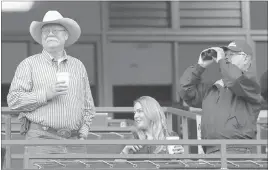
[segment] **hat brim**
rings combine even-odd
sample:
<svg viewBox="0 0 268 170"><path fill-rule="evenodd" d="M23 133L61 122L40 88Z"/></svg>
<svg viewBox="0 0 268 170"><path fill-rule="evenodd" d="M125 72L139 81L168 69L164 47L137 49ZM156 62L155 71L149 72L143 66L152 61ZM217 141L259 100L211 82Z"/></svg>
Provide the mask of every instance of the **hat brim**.
<svg viewBox="0 0 268 170"><path fill-rule="evenodd" d="M52 21L44 22L33 21L30 26L30 33L34 40L40 44L42 44L42 40L41 36L42 32L41 30L44 25L49 24L59 24L63 26L68 32L69 35L68 38L65 43L65 47L69 46L75 43L79 38L81 34L81 30L79 24L78 26L77 22L69 18L64 18L56 20Z"/></svg>
<svg viewBox="0 0 268 170"><path fill-rule="evenodd" d="M225 51L228 51L229 50L237 52L241 52L242 50L236 47L222 46L224 47L220 47Z"/></svg>

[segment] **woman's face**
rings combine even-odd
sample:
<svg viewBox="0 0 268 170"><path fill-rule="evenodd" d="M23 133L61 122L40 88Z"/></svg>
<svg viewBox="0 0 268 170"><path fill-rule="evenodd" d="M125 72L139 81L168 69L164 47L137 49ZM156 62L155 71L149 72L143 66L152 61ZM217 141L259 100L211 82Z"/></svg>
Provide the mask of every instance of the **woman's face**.
<svg viewBox="0 0 268 170"><path fill-rule="evenodd" d="M140 103L138 102L134 104L134 118L136 127L140 129L147 130L149 128L150 122L147 117L146 117L142 107Z"/></svg>

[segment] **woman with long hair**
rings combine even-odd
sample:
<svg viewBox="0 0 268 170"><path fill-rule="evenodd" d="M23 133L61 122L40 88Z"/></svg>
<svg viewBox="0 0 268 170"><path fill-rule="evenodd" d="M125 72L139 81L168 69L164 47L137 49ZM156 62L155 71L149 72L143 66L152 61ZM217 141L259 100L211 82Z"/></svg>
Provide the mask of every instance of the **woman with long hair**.
<svg viewBox="0 0 268 170"><path fill-rule="evenodd" d="M161 106L160 105L154 98L147 96L142 96L134 102L134 112L135 130L133 133L135 139L146 140L164 140L168 139L166 138L172 135L168 132L166 118ZM122 154L139 153L155 153L153 154L162 153L168 153L168 151L167 146L162 146L164 145L158 146L153 145L151 146L144 146L136 145L134 146L127 146L123 149ZM179 145L176 145L173 149L173 153L176 154L183 153L184 151L183 147Z"/></svg>

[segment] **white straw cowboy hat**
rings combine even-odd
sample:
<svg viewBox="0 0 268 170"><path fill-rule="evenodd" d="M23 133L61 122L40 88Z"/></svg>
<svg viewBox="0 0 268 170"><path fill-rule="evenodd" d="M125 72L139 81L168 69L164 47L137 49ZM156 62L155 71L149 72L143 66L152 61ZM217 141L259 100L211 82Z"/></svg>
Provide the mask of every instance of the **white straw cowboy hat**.
<svg viewBox="0 0 268 170"><path fill-rule="evenodd" d="M44 25L49 24L59 24L63 26L68 32L69 34L68 38L65 43L65 46L69 46L76 42L80 36L81 35L81 31L80 27L77 22L72 19L68 18L64 18L58 11L48 11L45 15L42 22L37 21L33 21L30 26L30 33L34 40L40 44L42 44L42 40L41 35L42 31L41 30Z"/></svg>

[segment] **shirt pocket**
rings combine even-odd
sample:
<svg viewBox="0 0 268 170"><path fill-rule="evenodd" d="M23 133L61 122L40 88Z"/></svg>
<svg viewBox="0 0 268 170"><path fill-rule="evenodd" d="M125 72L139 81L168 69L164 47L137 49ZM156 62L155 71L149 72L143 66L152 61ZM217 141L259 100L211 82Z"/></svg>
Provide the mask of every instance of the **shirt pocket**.
<svg viewBox="0 0 268 170"><path fill-rule="evenodd" d="M72 96L73 97L74 97L78 100L82 100L83 96L84 88L83 82L83 78L80 76L73 73L71 73L69 83L68 94Z"/></svg>

